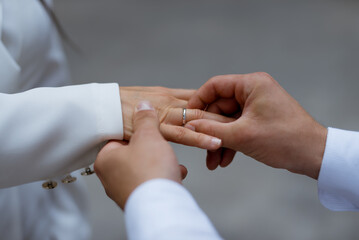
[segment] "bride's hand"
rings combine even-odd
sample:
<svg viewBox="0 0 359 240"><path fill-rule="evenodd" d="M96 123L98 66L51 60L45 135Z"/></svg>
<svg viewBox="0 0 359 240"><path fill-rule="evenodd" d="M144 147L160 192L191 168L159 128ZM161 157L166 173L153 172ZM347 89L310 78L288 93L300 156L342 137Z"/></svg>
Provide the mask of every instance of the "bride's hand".
<svg viewBox="0 0 359 240"><path fill-rule="evenodd" d="M195 90L177 89L173 89L161 87L120 87L120 93L122 106L124 130L124 139L129 140L133 132L132 119L135 106L141 101L145 100L149 101L156 110L160 121L160 131L166 140L182 144L210 150L216 150L222 146L222 142L220 139L200 133L195 132L183 127L183 108L186 108L188 99L194 94ZM196 109L186 109L186 122L197 119L210 119L222 122L231 122L233 119L212 113Z"/></svg>

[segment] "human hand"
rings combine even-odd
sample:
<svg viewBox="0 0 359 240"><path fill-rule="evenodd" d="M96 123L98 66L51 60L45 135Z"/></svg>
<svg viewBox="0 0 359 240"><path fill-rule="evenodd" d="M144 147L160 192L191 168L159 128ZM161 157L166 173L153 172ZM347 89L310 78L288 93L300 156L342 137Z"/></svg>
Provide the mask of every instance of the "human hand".
<svg viewBox="0 0 359 240"><path fill-rule="evenodd" d="M170 145L162 136L159 131L159 121L155 111L149 102L140 102L133 117L134 134L132 136L128 145L124 142L116 141L110 141L99 153L94 165L94 169L105 189L108 196L118 204L123 209L128 198L137 186L149 180L157 178L163 178L172 180L181 183L187 174L187 169L181 165L178 164L177 159Z"/></svg>
<svg viewBox="0 0 359 240"><path fill-rule="evenodd" d="M216 76L203 85L189 100L188 107L203 109L208 106L208 111L238 117L235 121L228 123L221 123L209 120L195 120L186 124L187 128L222 139L223 146L243 153L263 163L276 168L281 168L317 179L321 165L326 141L327 129L314 120L271 76L265 73L251 73L253 74ZM214 152L213 156L208 156L209 165L214 166L218 165L222 157ZM228 165L231 160L226 159Z"/></svg>
<svg viewBox="0 0 359 240"><path fill-rule="evenodd" d="M182 127L182 118L183 108L186 108L188 100L195 91L196 90L174 89L159 87L120 87L120 93L122 106L124 127L124 139L128 141L133 133L132 118L133 112L137 103L143 100L149 100L157 111L160 123L160 131L166 140L191 146L212 150L218 149L221 145L221 140L217 138L200 133L194 132ZM195 109L188 109L186 116L187 121L198 119L210 119L222 122L228 122L234 120L223 116Z"/></svg>

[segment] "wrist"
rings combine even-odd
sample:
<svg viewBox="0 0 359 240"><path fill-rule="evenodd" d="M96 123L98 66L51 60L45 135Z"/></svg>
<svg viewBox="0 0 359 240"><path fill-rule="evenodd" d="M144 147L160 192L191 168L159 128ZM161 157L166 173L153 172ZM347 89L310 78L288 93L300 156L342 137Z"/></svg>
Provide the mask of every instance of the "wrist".
<svg viewBox="0 0 359 240"><path fill-rule="evenodd" d="M319 125L316 131L317 139L318 139L316 144L317 146L317 150L314 156L313 161L313 172L311 176L309 176L315 179L318 179L319 174L322 164L324 153L325 149L328 130L327 128L319 124L317 125Z"/></svg>
<svg viewBox="0 0 359 240"><path fill-rule="evenodd" d="M327 135L328 129L316 122L316 124L311 130L311 134L309 139L307 139L307 149L303 149L302 151L306 152L306 159L304 160L306 164L303 165L304 168L302 174L303 174L310 177L314 179L318 179L318 178L322 163L325 149Z"/></svg>
<svg viewBox="0 0 359 240"><path fill-rule="evenodd" d="M133 132L132 122L132 118L134 109L134 102L132 97L131 99L131 91L127 90L127 88L125 87L120 87L121 104L122 108L123 128L123 139L125 140L129 140Z"/></svg>

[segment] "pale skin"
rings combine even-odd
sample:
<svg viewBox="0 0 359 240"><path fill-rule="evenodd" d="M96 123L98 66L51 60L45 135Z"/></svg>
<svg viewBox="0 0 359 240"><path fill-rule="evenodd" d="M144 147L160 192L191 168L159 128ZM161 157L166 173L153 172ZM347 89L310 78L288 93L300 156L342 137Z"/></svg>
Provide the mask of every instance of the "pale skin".
<svg viewBox="0 0 359 240"><path fill-rule="evenodd" d="M222 123L211 120L194 120L187 123L185 127L200 133L204 133L222 139L224 147L230 149L225 157L222 149L208 152L207 163L210 169L214 169L219 165L226 166L232 161L235 151L239 151L271 167L286 169L292 172L306 175L317 180L319 173L326 144L327 129L312 118L300 105L297 101L293 98L267 73L251 73L253 74L216 76L211 79L200 88L190 99L188 104L189 108L203 109L207 108L210 112L236 117L235 121L228 123Z"/></svg>
<svg viewBox="0 0 359 240"><path fill-rule="evenodd" d="M183 108L186 108L189 99L195 92L195 90L179 89L173 89L161 87L120 87L120 93L122 106L124 130L124 140L129 140L133 133L132 118L135 107L140 101L146 100L150 101L156 111L157 111L160 123L160 131L166 140L190 146L211 150L215 150L221 147L221 140L215 137L200 133L194 132L182 127L182 116ZM220 115L196 109L189 109L187 112L187 121L198 119L210 119L221 122L228 122L233 121L233 119Z"/></svg>
<svg viewBox="0 0 359 240"><path fill-rule="evenodd" d="M111 141L102 149L98 155L94 165L94 169L105 189L107 195L119 205L124 210L128 198L133 191L141 184L151 179L160 178L168 179L176 182L181 183L187 174L187 169L183 166L178 164L177 159L171 146L163 137L160 132L160 122L156 113L150 103L145 101L139 103L134 111L133 121L133 133L129 143L121 141Z"/></svg>

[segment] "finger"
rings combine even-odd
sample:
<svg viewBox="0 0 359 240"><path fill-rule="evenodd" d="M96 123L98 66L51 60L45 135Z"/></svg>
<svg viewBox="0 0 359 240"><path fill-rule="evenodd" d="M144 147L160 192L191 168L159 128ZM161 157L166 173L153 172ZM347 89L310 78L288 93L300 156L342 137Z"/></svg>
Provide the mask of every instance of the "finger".
<svg viewBox="0 0 359 240"><path fill-rule="evenodd" d="M182 109L187 107L188 101L179 99L175 99L175 101L172 101L170 107L173 108L182 108Z"/></svg>
<svg viewBox="0 0 359 240"><path fill-rule="evenodd" d="M110 139L100 151L98 155L102 155L113 150L121 149L129 144L125 141L111 140Z"/></svg>
<svg viewBox="0 0 359 240"><path fill-rule="evenodd" d="M224 116L217 114L197 109L186 109L186 117L185 122L187 122L199 119L208 119L216 121L225 123L234 121L235 119ZM172 108L174 109L170 109L163 122L169 124L180 126L183 124L183 108Z"/></svg>
<svg viewBox="0 0 359 240"><path fill-rule="evenodd" d="M243 108L246 101L248 97L257 85L258 80L262 74L260 73L254 73L250 74L238 74L228 75L216 76L212 78L199 89L189 100L188 108L195 108L204 109L208 105L212 103L216 100L222 98L234 98L239 104Z"/></svg>
<svg viewBox="0 0 359 240"><path fill-rule="evenodd" d="M236 113L241 112L241 110L240 106L236 100L237 99L231 98L229 99L223 98L219 99L218 99L214 102L208 106L207 111L210 112L223 115L230 116Z"/></svg>
<svg viewBox="0 0 359 240"><path fill-rule="evenodd" d="M206 119L213 120L219 122L226 123L234 121L236 119L231 118L221 115L209 112L204 111L197 109L186 109L186 120L187 122L200 119Z"/></svg>
<svg viewBox="0 0 359 240"><path fill-rule="evenodd" d="M184 180L188 174L188 170L187 169L184 165L180 164L179 166L181 174L181 179Z"/></svg>
<svg viewBox="0 0 359 240"><path fill-rule="evenodd" d="M191 89L173 89L169 88L168 90L171 95L179 99L185 100L187 101L193 96L196 91L197 90Z"/></svg>
<svg viewBox="0 0 359 240"><path fill-rule="evenodd" d="M162 134L165 139L172 142L179 143L184 145L197 147L199 148L211 150L215 150L221 147L222 141L219 139L215 137L209 136L205 134L195 132L187 128L182 127L178 126L174 126L166 124L161 124L160 129Z"/></svg>
<svg viewBox="0 0 359 240"><path fill-rule="evenodd" d="M145 139L150 138L153 140L157 137L158 137L162 138L160 133L159 130L159 122L156 111L155 111L150 102L146 101L142 101L140 102L139 102L135 109L135 111L133 117L133 123L134 133L132 137L131 138L130 143L131 143L138 140L136 139Z"/></svg>
<svg viewBox="0 0 359 240"><path fill-rule="evenodd" d="M213 103L216 99L221 98L233 98L235 95L236 85L238 82L238 77L242 75L223 75L221 76L217 76L212 78L208 81L201 87L197 91L189 100L188 104L189 108L193 108L204 109L206 105Z"/></svg>
<svg viewBox="0 0 359 240"><path fill-rule="evenodd" d="M207 151L206 164L208 169L213 171L214 170L217 168L221 161L222 156L223 148L221 148L215 151Z"/></svg>
<svg viewBox="0 0 359 240"><path fill-rule="evenodd" d="M216 121L205 119L199 119L201 120L196 120L188 122L185 126L185 128L187 128L197 132L197 133L201 133L221 139L223 142L223 146L228 147L226 146L231 146L233 143L232 139L235 134L235 129L233 124L238 122L225 123L221 123Z"/></svg>
<svg viewBox="0 0 359 240"><path fill-rule="evenodd" d="M111 140L100 150L94 163L94 170L101 181L102 183L103 181L103 174L105 174L109 168L112 168L113 164L114 163L110 160L117 156L118 152L121 152L121 154L126 155L127 147L127 142L123 141L119 141Z"/></svg>
<svg viewBox="0 0 359 240"><path fill-rule="evenodd" d="M221 114L222 115L223 113L220 107L214 102L215 103L213 103L209 105L207 105L206 110L206 111L217 114Z"/></svg>
<svg viewBox="0 0 359 240"><path fill-rule="evenodd" d="M220 164L221 167L223 168L228 166L233 160L236 153L237 152L231 149L225 148L223 148L222 157Z"/></svg>

